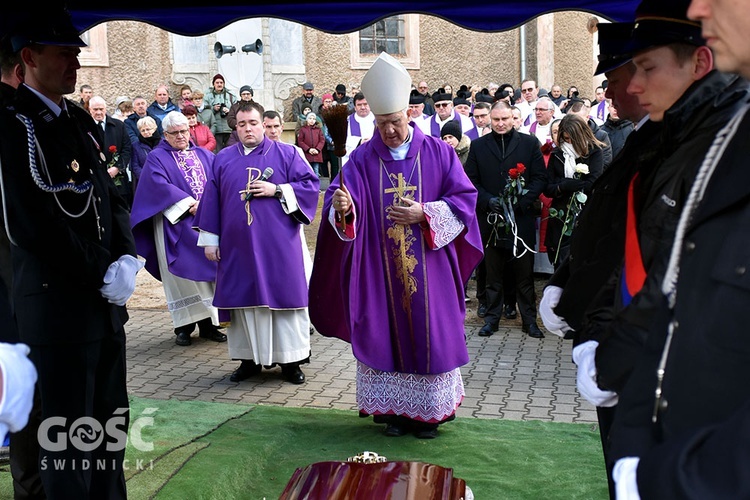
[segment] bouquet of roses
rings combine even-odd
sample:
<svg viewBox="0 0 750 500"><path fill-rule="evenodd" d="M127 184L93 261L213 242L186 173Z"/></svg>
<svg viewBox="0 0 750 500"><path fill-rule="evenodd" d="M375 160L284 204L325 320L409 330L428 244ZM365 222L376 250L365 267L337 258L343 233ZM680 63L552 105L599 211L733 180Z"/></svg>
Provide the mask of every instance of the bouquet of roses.
<svg viewBox="0 0 750 500"><path fill-rule="evenodd" d="M509 169L508 176L504 189L499 197L491 199L489 204L490 210L488 214L488 221L492 227L492 233L490 237L490 241L495 242L500 238L499 231L502 227L506 233L512 233L515 241L517 233L515 215L513 207L517 205L519 197L524 195L529 191L525 187L525 179L523 175L526 170L524 163L517 163L516 167Z"/></svg>
<svg viewBox="0 0 750 500"><path fill-rule="evenodd" d="M565 210L560 210L551 208L549 210L550 217L558 218L563 221L563 225L561 235L557 247L554 262L557 262L558 257L563 238L571 235L576 221L584 206L587 200L587 195L582 191L577 191L572 194ZM574 178L579 179L584 175L590 174L588 165L579 162L575 167Z"/></svg>
<svg viewBox="0 0 750 500"><path fill-rule="evenodd" d="M112 155L110 160L107 165L107 170L114 167L117 168L117 163L119 159L119 153L115 145L110 145L108 150ZM119 173L113 179L116 186L120 186L122 183Z"/></svg>

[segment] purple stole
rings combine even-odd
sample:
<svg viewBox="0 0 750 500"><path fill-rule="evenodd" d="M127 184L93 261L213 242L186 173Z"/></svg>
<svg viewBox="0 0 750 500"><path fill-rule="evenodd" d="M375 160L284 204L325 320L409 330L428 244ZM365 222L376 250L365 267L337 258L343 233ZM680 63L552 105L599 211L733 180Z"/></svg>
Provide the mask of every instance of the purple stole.
<svg viewBox="0 0 750 500"><path fill-rule="evenodd" d="M171 153L177 165L180 169L182 173L196 200L200 200L203 193L206 182L205 170L200 159L196 154L194 150L187 150L181 151L176 150Z"/></svg>
<svg viewBox="0 0 750 500"><path fill-rule="evenodd" d="M349 115L349 124L350 136L355 137L362 137L361 128L360 124L355 118L355 114Z"/></svg>
<svg viewBox="0 0 750 500"><path fill-rule="evenodd" d="M602 100L596 107L596 117L599 119L603 122L605 121L606 109L606 100Z"/></svg>

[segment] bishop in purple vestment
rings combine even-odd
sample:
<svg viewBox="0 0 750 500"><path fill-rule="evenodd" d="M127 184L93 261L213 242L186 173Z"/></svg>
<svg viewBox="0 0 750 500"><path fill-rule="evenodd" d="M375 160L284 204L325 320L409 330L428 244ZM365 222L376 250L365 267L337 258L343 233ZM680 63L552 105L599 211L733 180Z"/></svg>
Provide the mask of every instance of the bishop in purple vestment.
<svg viewBox="0 0 750 500"><path fill-rule="evenodd" d="M357 399L361 413L377 415L376 421L387 422L386 435L400 435L411 429L420 437L435 437L438 423L451 419L464 394L459 368L468 362L464 328L464 286L482 256L482 245L475 213L477 194L452 147L408 124L409 76L399 63L382 53L361 84L376 117L377 130L372 139L354 151L343 169L345 187L337 177L326 192L323 215L329 219L320 225L310 287L310 316L318 332L350 342L358 362ZM384 84L374 83L376 74L382 70Z"/></svg>

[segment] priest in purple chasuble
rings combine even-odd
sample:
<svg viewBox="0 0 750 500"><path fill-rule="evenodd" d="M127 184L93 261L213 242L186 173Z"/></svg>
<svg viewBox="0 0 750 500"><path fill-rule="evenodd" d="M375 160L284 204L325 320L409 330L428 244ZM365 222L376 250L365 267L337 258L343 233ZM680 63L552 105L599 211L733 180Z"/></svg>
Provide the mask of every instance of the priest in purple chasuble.
<svg viewBox="0 0 750 500"><path fill-rule="evenodd" d="M145 259L148 272L163 284L168 307L175 329L176 343L182 346L191 345L191 335L197 323L201 337L218 342L226 341L226 336L215 327L219 324L218 311L212 305L217 264L205 260L202 249L197 246L198 234L192 229L194 216L202 198L207 181L210 177L214 159L214 153L191 143L187 119L181 112L171 112L161 121L165 137L148 155L140 177L131 212L131 223L138 253Z"/></svg>
<svg viewBox="0 0 750 500"><path fill-rule="evenodd" d="M319 198L319 179L294 146L265 139L262 119L263 107L254 101L241 104L237 112L237 130L240 142L224 149L217 155L212 176L207 185L197 214L197 227L200 231L198 244L204 248L206 258L218 264L214 304L230 321L227 332L230 358L242 361L229 380L240 381L260 373L263 366L281 365L283 378L292 383L304 383L304 375L298 366L310 360L310 323L308 313L308 291L305 261L310 259L308 249L302 237L302 225L310 224L314 218Z"/></svg>
<svg viewBox="0 0 750 500"><path fill-rule="evenodd" d="M482 245L475 213L477 194L452 147L408 124L410 78L404 68L392 57L382 53L362 80L362 88L376 117L377 130L372 139L355 150L342 170L344 186L337 177L326 192L323 211L324 220L320 225L310 286L310 315L315 328L322 334L350 342L357 361L357 402L361 415L373 415L375 422L386 423L386 435L399 436L412 431L420 438L436 437L438 424L453 419L465 393L459 368L470 360L465 343L464 319L465 315L464 286L482 256Z"/></svg>

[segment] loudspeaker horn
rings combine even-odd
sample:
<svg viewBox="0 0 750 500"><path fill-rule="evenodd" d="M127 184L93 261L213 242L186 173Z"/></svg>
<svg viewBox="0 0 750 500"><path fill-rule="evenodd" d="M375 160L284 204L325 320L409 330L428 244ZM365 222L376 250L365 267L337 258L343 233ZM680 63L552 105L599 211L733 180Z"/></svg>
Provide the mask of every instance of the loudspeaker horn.
<svg viewBox="0 0 750 500"><path fill-rule="evenodd" d="M231 54L236 52L236 47L229 45L223 45L221 42L217 41L214 46L214 52L217 59L221 57L226 54Z"/></svg>
<svg viewBox="0 0 750 500"><path fill-rule="evenodd" d="M258 39L252 44L247 44L242 47L242 51L246 53L254 52L258 54L262 54L263 48L263 42L259 39Z"/></svg>

